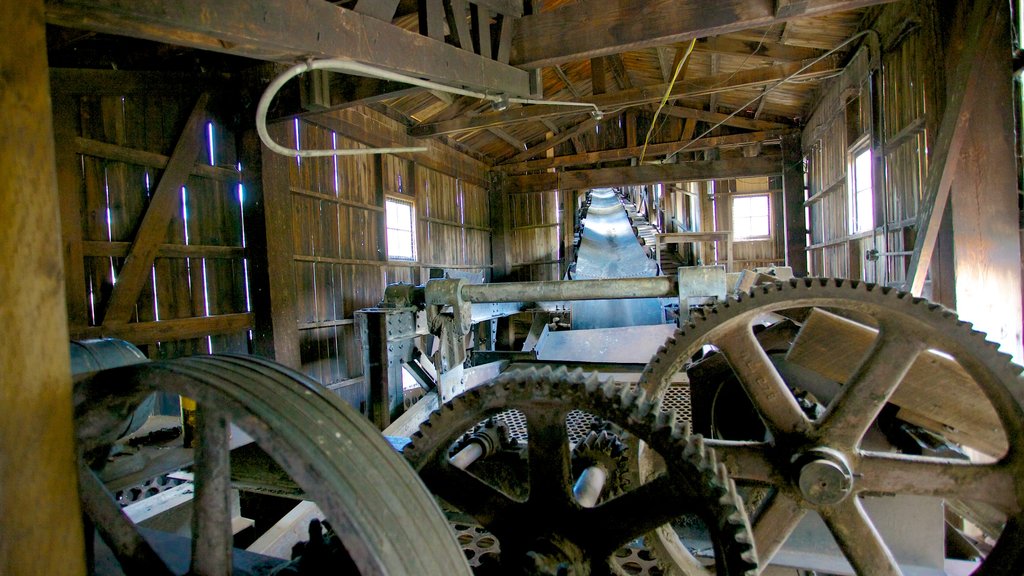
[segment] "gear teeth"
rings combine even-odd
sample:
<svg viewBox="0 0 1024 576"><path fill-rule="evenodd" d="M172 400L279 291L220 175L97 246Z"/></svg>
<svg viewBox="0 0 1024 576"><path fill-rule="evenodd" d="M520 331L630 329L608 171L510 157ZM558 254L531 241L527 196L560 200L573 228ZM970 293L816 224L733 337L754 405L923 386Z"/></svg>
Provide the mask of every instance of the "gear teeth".
<svg viewBox="0 0 1024 576"><path fill-rule="evenodd" d="M591 372L586 378L584 383L584 387L588 393L596 393L601 384L600 378L598 372Z"/></svg>
<svg viewBox="0 0 1024 576"><path fill-rule="evenodd" d="M617 385L615 381L609 378L602 386L602 392L605 398L611 399L616 395L617 391Z"/></svg>

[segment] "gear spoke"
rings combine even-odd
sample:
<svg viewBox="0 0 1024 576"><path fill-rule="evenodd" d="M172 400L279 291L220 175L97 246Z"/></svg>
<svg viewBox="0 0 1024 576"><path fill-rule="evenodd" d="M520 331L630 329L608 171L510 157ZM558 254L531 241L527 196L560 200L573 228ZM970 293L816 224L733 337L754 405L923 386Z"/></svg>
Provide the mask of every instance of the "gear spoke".
<svg viewBox="0 0 1024 576"><path fill-rule="evenodd" d="M970 464L962 461L931 459L905 455L864 453L857 467L858 476L857 489L864 492L925 495L949 498L982 501L992 505L1007 513L1018 513L1021 507L1015 497L1015 478L1011 469L999 464Z"/></svg>
<svg viewBox="0 0 1024 576"><path fill-rule="evenodd" d="M713 448L720 462L725 464L731 477L736 480L744 480L768 483L774 481L774 466L767 458L766 452L770 448L769 444L761 442L745 442L709 439L704 440L706 447Z"/></svg>
<svg viewBox="0 0 1024 576"><path fill-rule="evenodd" d="M926 348L925 342L904 337L895 327L884 324L871 349L849 381L838 394L823 417L819 434L823 442L835 447L852 449L856 447L922 351Z"/></svg>
<svg viewBox="0 0 1024 576"><path fill-rule="evenodd" d="M458 468L445 461L440 466L430 467L421 471L421 476L430 484L437 495L460 510L477 518L485 527L490 528L496 518L514 516L516 510L524 505L516 501L500 490L468 472Z"/></svg>
<svg viewBox="0 0 1024 576"><path fill-rule="evenodd" d="M565 421L566 412L561 409L542 412L527 413L529 478L530 482L529 499L535 503L561 505L574 500L571 488L573 484L568 433Z"/></svg>
<svg viewBox="0 0 1024 576"><path fill-rule="evenodd" d="M637 488L593 508L583 510L580 515L584 529L592 532L595 539L600 540L600 548L610 552L620 547L631 540L673 520L686 513L695 511L696 507L688 496L675 489L676 482L668 475L661 475Z"/></svg>
<svg viewBox="0 0 1024 576"><path fill-rule="evenodd" d="M858 574L870 574L874 576L898 576L902 574L891 552L882 539L857 497L850 497L835 505L823 507L819 512L847 559Z"/></svg>
<svg viewBox="0 0 1024 576"><path fill-rule="evenodd" d="M801 520L806 514L806 510L792 497L777 489L771 500L765 505L753 522L752 526L756 548L763 565L769 564L776 553L782 546Z"/></svg>
<svg viewBox="0 0 1024 576"><path fill-rule="evenodd" d="M746 323L742 323L728 331L715 341L733 369L761 417L774 435L787 435L807 432L810 427L810 422L801 410L790 390L757 341L752 331Z"/></svg>

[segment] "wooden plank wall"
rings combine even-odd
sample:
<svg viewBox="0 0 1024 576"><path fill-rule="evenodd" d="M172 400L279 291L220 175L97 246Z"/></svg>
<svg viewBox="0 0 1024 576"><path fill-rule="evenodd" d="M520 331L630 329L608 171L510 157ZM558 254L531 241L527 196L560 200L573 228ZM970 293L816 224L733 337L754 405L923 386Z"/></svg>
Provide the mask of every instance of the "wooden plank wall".
<svg viewBox="0 0 1024 576"><path fill-rule="evenodd" d="M378 305L389 282L423 283L429 278L431 267L484 279L490 276L490 236L489 219L485 171L467 174L467 168L484 166L451 150L433 150L424 156L368 155L289 159L289 193L292 212L293 265L301 370L324 384L364 413L368 408L368 391L362 379L362 354L354 320L354 311ZM371 110L359 108L332 113L332 117L294 120L273 129L289 134L287 142L302 149L323 148L363 148L380 145L375 139L401 128L399 124ZM387 260L384 200L389 197L412 202L415 206L416 260Z"/></svg>
<svg viewBox="0 0 1024 576"><path fill-rule="evenodd" d="M868 53L862 49L843 73L822 93L804 131L802 144L808 167L809 200L811 243L808 249L811 275L852 278L892 285L901 285L905 279L916 233L916 218L925 179L929 138L938 118L925 112L935 107L941 89L935 79L942 77L936 68L942 64L935 38L934 11L920 5L899 3L881 8L874 28L880 32L883 49L881 84L882 123L872 122L869 86ZM875 228L873 232L854 235L849 232L847 171L849 148L859 142L870 128L874 137L880 137L882 158L874 164ZM875 262L866 258L870 250L877 250L880 256Z"/></svg>
<svg viewBox="0 0 1024 576"><path fill-rule="evenodd" d="M134 89L126 94L95 92L91 86L64 85L56 80L53 87L59 137L62 209L68 274L69 324L73 339L110 335L130 340L153 358L168 358L199 353L248 351L249 327L240 188L233 134L214 118L206 127L206 145L180 193L163 242L126 326L101 326L113 287L162 173L196 98L195 94ZM179 319L197 319L181 331Z"/></svg>
<svg viewBox="0 0 1024 576"><path fill-rule="evenodd" d="M560 238L562 218L560 214L560 196L558 191L513 194L508 196L511 225L511 281L560 280L560 263L564 255L560 253Z"/></svg>
<svg viewBox="0 0 1024 576"><path fill-rule="evenodd" d="M873 246L874 241L871 234L852 235L849 227L848 148L863 136L863 130L849 130L850 125L867 126L861 119L868 109L869 94L867 84L867 53L861 50L844 72L824 93L804 132L803 145L809 166L808 182L809 194L806 205L809 209L811 239L808 247L811 275L849 278L868 279L861 276L860 256L863 252L861 243L867 238Z"/></svg>

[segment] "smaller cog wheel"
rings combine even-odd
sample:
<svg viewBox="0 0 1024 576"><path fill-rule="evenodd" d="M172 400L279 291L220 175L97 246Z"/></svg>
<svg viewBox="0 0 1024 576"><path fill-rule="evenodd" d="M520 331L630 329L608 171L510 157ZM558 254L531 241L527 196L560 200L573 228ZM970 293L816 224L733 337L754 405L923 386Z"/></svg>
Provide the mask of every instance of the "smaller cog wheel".
<svg viewBox="0 0 1024 576"><path fill-rule="evenodd" d="M575 446L572 453L572 461L573 477L578 478L588 468L594 466L601 467L607 475L607 479L600 501L608 500L626 491L632 483L630 461L628 455L628 447L614 433L603 431L592 431Z"/></svg>
<svg viewBox="0 0 1024 576"><path fill-rule="evenodd" d="M734 485L701 436L690 435L688 427L678 425L674 412L662 412L659 404L648 401L643 391L610 381L602 383L596 374L549 368L510 370L489 383L452 399L428 418L403 453L436 497L474 519L500 541L502 574L624 574L613 558L617 550L681 516L699 516L712 535L716 575L755 575L758 566L747 517ZM572 410L580 410L617 425L663 457L666 469L643 484L625 487L621 494L603 499L592 507L582 507L573 495L573 461L566 418ZM480 421L512 408L525 414L528 429L526 489L510 492L450 463L451 447ZM605 453L614 454L608 462L618 468L622 453L611 438L598 432L580 449L579 458L605 458Z"/></svg>

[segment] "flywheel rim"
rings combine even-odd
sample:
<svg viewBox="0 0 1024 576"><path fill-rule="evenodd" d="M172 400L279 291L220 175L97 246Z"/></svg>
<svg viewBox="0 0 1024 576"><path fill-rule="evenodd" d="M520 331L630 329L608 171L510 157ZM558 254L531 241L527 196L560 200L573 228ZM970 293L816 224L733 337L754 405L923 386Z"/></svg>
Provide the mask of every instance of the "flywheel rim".
<svg viewBox="0 0 1024 576"><path fill-rule="evenodd" d="M109 407L124 409L156 389L168 390L193 398L203 407L226 416L248 434L277 461L323 510L362 574L467 574L471 572L448 524L433 498L401 457L360 413L328 393L312 379L268 361L244 356L212 355L134 365L100 372L76 385L76 422L83 457L105 443L102 432L111 417ZM368 474L388 481L365 481ZM82 475L95 476L86 468Z"/></svg>

